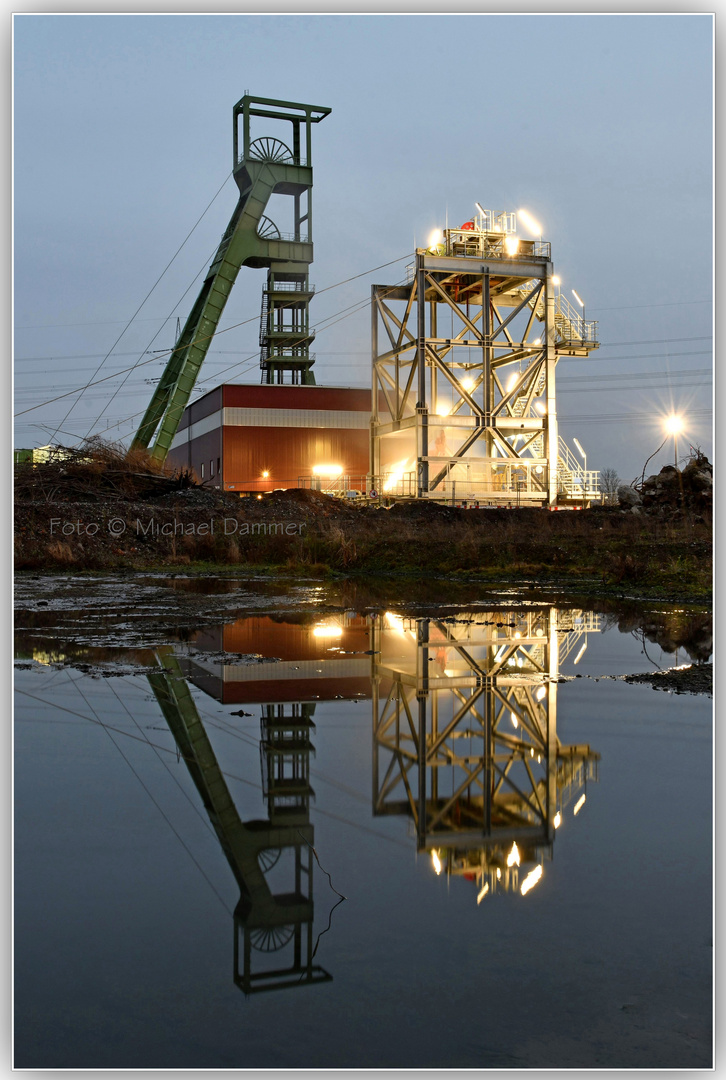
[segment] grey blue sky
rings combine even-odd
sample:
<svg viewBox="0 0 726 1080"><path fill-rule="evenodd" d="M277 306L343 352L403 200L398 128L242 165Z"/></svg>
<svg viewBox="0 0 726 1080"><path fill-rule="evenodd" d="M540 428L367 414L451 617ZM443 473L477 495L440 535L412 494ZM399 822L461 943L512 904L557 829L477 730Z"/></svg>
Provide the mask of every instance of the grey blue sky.
<svg viewBox="0 0 726 1080"><path fill-rule="evenodd" d="M712 287L712 17L708 15L339 15L20 15L14 21L15 276L16 446L41 445L75 400L67 398L23 412L87 381L220 186L221 192L97 377L130 367L146 349L167 349L196 296L195 276L206 268L237 200L232 167L232 106L245 92L332 107L332 114L314 129L314 262L310 276L320 290L395 259L400 262L315 297L310 314L318 328L316 377L319 384L370 385L370 318L365 308L335 322L335 314L370 297L370 284L401 280L414 248L447 220L456 227L472 215L475 200L494 211L527 208L541 223L565 290L576 289L586 302L587 319L598 319L601 347L590 360L562 361L558 367L559 418L566 439L576 436L588 452L588 468L614 467L629 482L661 440L660 419L674 408L688 416L687 439L711 455ZM252 321L216 339L202 373L205 389L222 380L259 382L258 318L264 271L242 269L221 325ZM163 365L155 361L85 394L62 428L61 442L97 430L117 438L131 435ZM672 440L650 466L672 460Z"/></svg>

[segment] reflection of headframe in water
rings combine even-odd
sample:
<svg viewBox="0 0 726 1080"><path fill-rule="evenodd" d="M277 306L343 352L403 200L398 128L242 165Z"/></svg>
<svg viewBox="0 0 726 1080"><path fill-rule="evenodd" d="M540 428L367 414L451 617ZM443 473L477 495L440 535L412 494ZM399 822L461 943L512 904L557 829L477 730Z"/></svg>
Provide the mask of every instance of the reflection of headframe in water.
<svg viewBox="0 0 726 1080"><path fill-rule="evenodd" d="M313 884L314 830L309 821L309 753L314 705L263 706L261 752L268 819L241 821L183 673L171 650L155 654L160 669L147 677L201 798L240 889L240 898L234 913L234 981L246 994L332 980L332 976L313 961ZM271 965L271 956L289 947L293 957L287 966ZM277 879L286 871L286 891L273 890L272 881Z"/></svg>
<svg viewBox="0 0 726 1080"><path fill-rule="evenodd" d="M406 618L390 613L372 618L374 746L373 798L375 815L405 814L415 822L418 850L430 852L435 871L466 876L478 884L478 901L498 889L528 891L542 877L544 856L551 858L554 833L571 798L591 779L597 779L598 754L587 745L563 746L556 735L558 665L582 637L601 628L597 614L547 609L460 614L452 619Z"/></svg>

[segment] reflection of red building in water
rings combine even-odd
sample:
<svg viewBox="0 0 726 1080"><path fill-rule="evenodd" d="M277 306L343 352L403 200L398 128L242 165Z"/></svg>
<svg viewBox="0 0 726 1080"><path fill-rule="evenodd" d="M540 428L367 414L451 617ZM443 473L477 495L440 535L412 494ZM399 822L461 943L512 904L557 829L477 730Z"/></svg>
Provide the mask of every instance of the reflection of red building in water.
<svg viewBox="0 0 726 1080"><path fill-rule="evenodd" d="M195 648L209 653L209 660L198 653L185 661L189 677L193 683L224 704L268 702L278 703L353 698L371 698L371 665L368 624L365 616L339 615L305 623L279 621L268 616L245 618L221 627L198 632L194 640ZM240 654L239 662L220 662L219 653Z"/></svg>
<svg viewBox="0 0 726 1080"><path fill-rule="evenodd" d="M369 441L371 406L370 389L295 385L245 385L223 384L191 403L185 410L168 459L172 465L193 467L199 479L234 492L261 492L299 486L300 478L318 477L325 488L330 467L349 479L351 487L365 490L365 477L369 470Z"/></svg>

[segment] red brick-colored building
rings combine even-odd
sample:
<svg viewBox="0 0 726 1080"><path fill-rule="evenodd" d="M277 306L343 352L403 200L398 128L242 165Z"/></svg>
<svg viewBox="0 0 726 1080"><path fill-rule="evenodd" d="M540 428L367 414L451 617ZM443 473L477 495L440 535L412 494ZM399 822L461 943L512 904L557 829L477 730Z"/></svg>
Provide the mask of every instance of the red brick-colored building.
<svg viewBox="0 0 726 1080"><path fill-rule="evenodd" d="M249 493L301 486L301 481L319 477L323 490L328 484L338 470L344 486L365 492L365 479L369 469L369 446L371 403L370 389L325 386L261 384L223 384L188 405L168 457L171 465L192 467L199 479L232 492Z"/></svg>

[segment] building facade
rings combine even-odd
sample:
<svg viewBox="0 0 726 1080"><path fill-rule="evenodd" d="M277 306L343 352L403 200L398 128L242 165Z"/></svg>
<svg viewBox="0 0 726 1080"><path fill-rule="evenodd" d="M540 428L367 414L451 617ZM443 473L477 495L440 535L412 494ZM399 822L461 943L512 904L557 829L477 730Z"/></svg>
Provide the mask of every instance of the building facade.
<svg viewBox="0 0 726 1080"><path fill-rule="evenodd" d="M242 494L262 493L284 488L305 487L338 493L353 489L365 492L369 467L370 391L362 388L325 387L312 385L222 384L186 407L167 461L174 466L192 468L201 482Z"/></svg>

